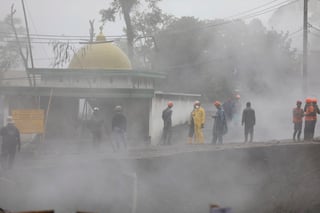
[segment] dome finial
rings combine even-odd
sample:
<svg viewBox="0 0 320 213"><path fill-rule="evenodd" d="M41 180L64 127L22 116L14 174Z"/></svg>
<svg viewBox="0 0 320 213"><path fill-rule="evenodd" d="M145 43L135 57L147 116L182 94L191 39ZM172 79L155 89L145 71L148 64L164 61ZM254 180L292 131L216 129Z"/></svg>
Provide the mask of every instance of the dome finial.
<svg viewBox="0 0 320 213"><path fill-rule="evenodd" d="M103 25L102 25L99 27L100 31L99 35L97 35L96 40L97 41L106 41L106 39L102 31L103 31Z"/></svg>

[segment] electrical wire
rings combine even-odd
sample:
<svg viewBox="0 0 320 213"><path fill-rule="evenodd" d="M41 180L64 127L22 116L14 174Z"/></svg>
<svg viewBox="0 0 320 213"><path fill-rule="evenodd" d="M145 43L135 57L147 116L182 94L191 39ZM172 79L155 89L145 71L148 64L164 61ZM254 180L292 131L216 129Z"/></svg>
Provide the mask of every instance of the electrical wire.
<svg viewBox="0 0 320 213"><path fill-rule="evenodd" d="M32 17L32 16L29 10L29 6L26 0L26 10L30 18L31 24L33 27L35 31L36 33L37 31L37 29ZM49 58L49 55L45 48L42 46L41 47L41 48L45 55Z"/></svg>
<svg viewBox="0 0 320 213"><path fill-rule="evenodd" d="M286 0L268 7L264 7L281 0L273 0L271 1L261 5L244 11L224 18L221 20L226 20L219 23L213 24L208 24L203 28L207 28L214 27L227 24L233 23L236 21L233 19L246 19L251 18L262 15L280 8L281 7L286 6L300 0ZM78 35L63 35L43 34L30 34L31 39L38 39L59 40L81 40L79 39L89 40L90 36ZM107 36L105 37L111 39L114 38L126 38L126 35L114 35L112 36ZM0 32L0 34L4 34L8 36L8 37L13 36L14 38L14 35L6 32ZM19 36L28 36L25 34L19 34ZM184 31L182 32L185 32L193 29L188 29ZM253 13L249 13L253 11L255 11ZM178 31L174 32L175 33Z"/></svg>
<svg viewBox="0 0 320 213"><path fill-rule="evenodd" d="M230 16L235 18L227 20L226 19L228 18L223 18L221 22L212 24L207 24L201 27L194 27L183 30L177 31L173 31L167 30L167 34L176 34L185 33L191 31L200 29L207 28L217 27L223 25L230 24L234 23L243 19L247 19L252 18L263 15L270 12L274 11L280 8L294 3L300 0L286 0L279 3L266 8L264 8L260 10L240 16ZM262 8L262 6L258 7L256 8Z"/></svg>
<svg viewBox="0 0 320 213"><path fill-rule="evenodd" d="M319 31L320 33L320 28L314 26L313 24L309 23L308 24L309 26L315 30Z"/></svg>
<svg viewBox="0 0 320 213"><path fill-rule="evenodd" d="M303 31L303 30L302 26L301 28L295 31L288 34L288 37L291 37L298 33Z"/></svg>

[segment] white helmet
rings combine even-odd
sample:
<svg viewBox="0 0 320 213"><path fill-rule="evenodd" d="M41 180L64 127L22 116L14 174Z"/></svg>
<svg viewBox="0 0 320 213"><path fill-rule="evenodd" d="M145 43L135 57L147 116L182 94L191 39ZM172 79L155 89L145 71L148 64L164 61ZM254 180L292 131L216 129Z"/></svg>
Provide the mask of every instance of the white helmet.
<svg viewBox="0 0 320 213"><path fill-rule="evenodd" d="M122 110L122 106L119 105L115 107L115 111L121 111Z"/></svg>
<svg viewBox="0 0 320 213"><path fill-rule="evenodd" d="M99 111L99 108L98 107L94 107L93 110L95 111Z"/></svg>

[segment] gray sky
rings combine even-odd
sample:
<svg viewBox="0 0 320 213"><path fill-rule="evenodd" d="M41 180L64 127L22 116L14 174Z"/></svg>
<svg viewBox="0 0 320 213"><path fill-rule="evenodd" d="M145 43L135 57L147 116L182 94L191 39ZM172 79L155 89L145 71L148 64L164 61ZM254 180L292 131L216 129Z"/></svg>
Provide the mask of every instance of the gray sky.
<svg viewBox="0 0 320 213"><path fill-rule="evenodd" d="M87 35L89 26L88 20L92 19L96 19L96 29L99 25L98 20L100 20L99 10L107 7L110 0L29 0L25 0L27 10L31 33L48 34L83 35ZM178 16L194 16L203 19L207 19L222 18L253 8L270 1L271 0L247 0L243 1L235 0L164 0L160 5L165 12ZM14 3L17 10L17 16L22 18L22 11L21 0L0 0L0 16L2 19L4 15L9 13L11 4ZM115 35L122 34L123 22L119 22L115 24L108 23L105 27L105 33L109 35Z"/></svg>
<svg viewBox="0 0 320 213"><path fill-rule="evenodd" d="M112 0L29 0L25 0L28 21L31 34L68 35L73 36L78 35L85 36L89 36L89 20L95 19L95 32L97 33L101 24L100 19L99 11L107 7ZM271 1L271 0L209 0L162 0L160 6L164 12L171 14L178 17L185 16L193 16L202 19L207 19L224 18L259 6ZM33 53L36 67L50 66L49 64L53 56L51 52L52 47L41 44L39 45L33 45ZM14 2L17 12L16 17L23 20L23 16L21 0L0 0L0 17L2 20L4 16L10 13L10 7ZM119 35L123 35L123 30L124 24L122 18L119 22L113 23L107 23L104 27L104 33L106 36ZM273 13L269 13L258 17L266 20Z"/></svg>

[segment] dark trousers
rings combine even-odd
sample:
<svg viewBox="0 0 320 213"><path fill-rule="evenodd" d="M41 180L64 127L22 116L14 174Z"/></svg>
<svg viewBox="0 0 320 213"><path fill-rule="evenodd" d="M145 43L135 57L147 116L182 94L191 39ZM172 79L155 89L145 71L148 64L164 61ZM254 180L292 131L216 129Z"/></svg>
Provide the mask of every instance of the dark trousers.
<svg viewBox="0 0 320 213"><path fill-rule="evenodd" d="M126 136L126 132L122 129L118 127L114 127L112 134L112 138L113 146L114 151L120 150L121 143L124 147L124 149L127 149L127 143Z"/></svg>
<svg viewBox="0 0 320 213"><path fill-rule="evenodd" d="M253 141L254 129L254 127L252 126L246 126L245 124L244 130L245 142L247 142L248 140L248 135L250 135L250 137L249 141L251 142Z"/></svg>
<svg viewBox="0 0 320 213"><path fill-rule="evenodd" d="M14 161L15 157L16 151L15 149L9 150L4 149L1 153L0 158L1 167L4 169L11 169L13 166Z"/></svg>
<svg viewBox="0 0 320 213"><path fill-rule="evenodd" d="M304 134L304 140L313 140L315 127L316 123L316 120L311 120L313 121L305 121Z"/></svg>
<svg viewBox="0 0 320 213"><path fill-rule="evenodd" d="M213 133L212 145L213 144L217 144L218 141L218 144L222 144L223 142L223 135L222 130L221 132L217 132Z"/></svg>
<svg viewBox="0 0 320 213"><path fill-rule="evenodd" d="M194 124L193 119L189 127L188 137L192 138L194 135Z"/></svg>
<svg viewBox="0 0 320 213"><path fill-rule="evenodd" d="M102 140L102 132L100 131L94 131L96 132L92 132L92 136L93 144L94 147L99 148Z"/></svg>
<svg viewBox="0 0 320 213"><path fill-rule="evenodd" d="M172 131L172 127L170 126L165 126L163 129L163 133L161 139L161 143L164 145L170 145L171 143Z"/></svg>
<svg viewBox="0 0 320 213"><path fill-rule="evenodd" d="M298 123L294 123L294 127L293 140L297 139L296 138L297 135L297 138L300 142L300 137L302 129L302 122L296 122Z"/></svg>

